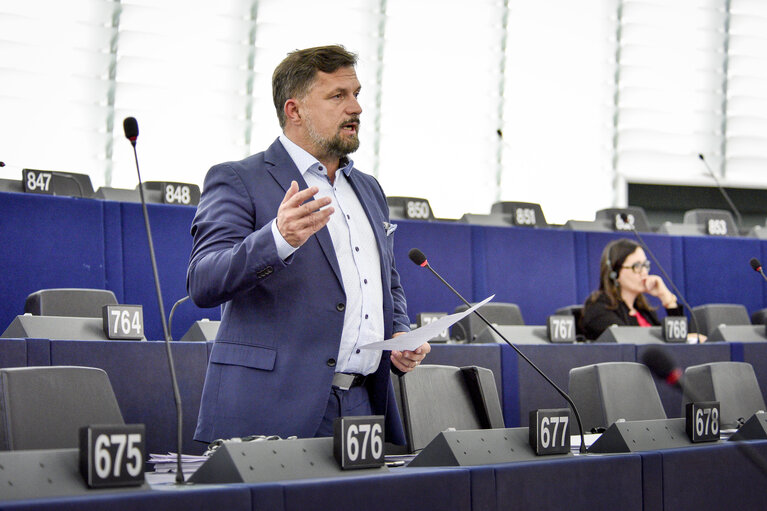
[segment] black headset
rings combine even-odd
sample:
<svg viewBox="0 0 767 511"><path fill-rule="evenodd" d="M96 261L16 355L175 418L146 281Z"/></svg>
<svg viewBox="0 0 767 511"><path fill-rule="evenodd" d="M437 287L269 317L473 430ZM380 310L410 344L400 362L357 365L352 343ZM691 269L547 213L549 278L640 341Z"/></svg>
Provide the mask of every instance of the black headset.
<svg viewBox="0 0 767 511"><path fill-rule="evenodd" d="M608 275L609 278L615 286L618 276L618 274L613 267L611 259L611 255L610 255L614 248L614 246L611 246L607 253L606 262L609 269L610 267L610 272Z"/></svg>

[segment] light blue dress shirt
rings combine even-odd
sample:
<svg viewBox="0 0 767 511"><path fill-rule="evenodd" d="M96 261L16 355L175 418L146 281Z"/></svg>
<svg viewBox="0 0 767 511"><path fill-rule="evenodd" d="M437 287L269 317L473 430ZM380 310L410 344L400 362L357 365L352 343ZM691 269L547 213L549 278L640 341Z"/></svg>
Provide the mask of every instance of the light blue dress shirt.
<svg viewBox="0 0 767 511"><path fill-rule="evenodd" d="M347 178L353 170L353 161L349 160L347 164L336 172L334 184L329 182L326 168L314 157L282 134L280 140L309 187L317 186L319 191L316 197L329 197L334 211L327 225L339 265L346 297L346 305L344 313L344 323L336 368L337 372L369 374L377 370L382 354L381 350L361 350L360 345L383 340L384 331L383 318L383 296L379 253L374 234L364 209ZM283 260L301 247L295 248L285 241L277 228L275 219L271 226L278 253Z"/></svg>

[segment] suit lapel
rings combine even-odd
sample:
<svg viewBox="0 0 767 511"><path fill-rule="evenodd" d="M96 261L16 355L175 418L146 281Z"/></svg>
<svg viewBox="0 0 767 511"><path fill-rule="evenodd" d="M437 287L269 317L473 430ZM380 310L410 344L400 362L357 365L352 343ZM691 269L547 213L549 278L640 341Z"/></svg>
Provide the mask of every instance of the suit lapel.
<svg viewBox="0 0 767 511"><path fill-rule="evenodd" d="M373 210L376 203L375 197L373 197L369 188L357 178L358 171L353 170L349 175L348 179L359 201L367 216L375 237L381 263L382 276L385 275L384 269L386 265L386 260L384 256L385 238L385 231L383 223L386 219Z"/></svg>
<svg viewBox="0 0 767 511"><path fill-rule="evenodd" d="M289 188L292 181L297 181L300 191L309 187L285 149L281 142L277 139L267 150L265 154L265 160L269 165L266 169L286 193ZM316 240L319 244L328 262L332 268L338 280L339 284L343 287L343 283L339 266L328 228L324 227L313 235L306 243L310 243L312 239Z"/></svg>

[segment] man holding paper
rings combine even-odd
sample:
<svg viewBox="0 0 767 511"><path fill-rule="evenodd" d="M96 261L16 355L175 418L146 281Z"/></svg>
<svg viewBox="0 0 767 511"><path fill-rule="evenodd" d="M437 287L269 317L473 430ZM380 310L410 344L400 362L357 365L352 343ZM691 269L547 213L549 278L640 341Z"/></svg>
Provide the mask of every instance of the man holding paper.
<svg viewBox="0 0 767 511"><path fill-rule="evenodd" d="M389 223L387 201L376 179L357 170L347 156L359 147L360 85L355 72L356 56L338 45L291 52L273 74L273 96L283 134L265 151L240 161L215 165L208 173L192 229L194 241L187 278L188 293L199 307L223 306L221 324L210 356L195 438L201 441L256 434L306 437L331 435L335 417L354 415L386 415L387 441L405 443L389 377L390 371L408 372L418 365L430 350L428 343L410 351L363 350L361 346L409 331L405 297L394 262L393 236L396 226Z"/></svg>

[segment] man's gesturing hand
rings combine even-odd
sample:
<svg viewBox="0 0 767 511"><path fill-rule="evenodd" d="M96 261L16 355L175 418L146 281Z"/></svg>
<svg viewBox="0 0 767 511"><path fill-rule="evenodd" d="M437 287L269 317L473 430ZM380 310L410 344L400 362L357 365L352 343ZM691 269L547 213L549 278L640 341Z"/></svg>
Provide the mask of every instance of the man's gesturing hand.
<svg viewBox="0 0 767 511"><path fill-rule="evenodd" d="M331 199L327 197L311 200L319 191L317 187L311 187L300 191L296 181L292 181L290 187L286 193L278 210L277 219L277 227L281 235L291 246L298 248L312 235L321 229L327 224L334 209L330 207L320 210L331 203Z"/></svg>

